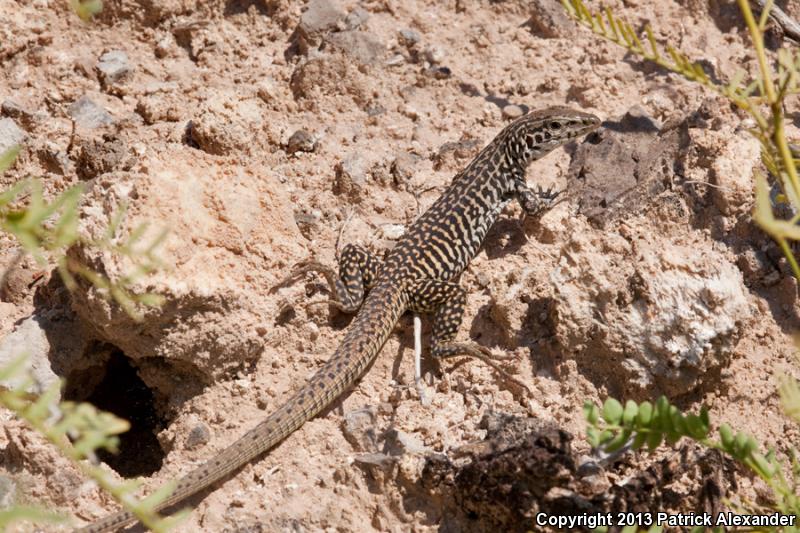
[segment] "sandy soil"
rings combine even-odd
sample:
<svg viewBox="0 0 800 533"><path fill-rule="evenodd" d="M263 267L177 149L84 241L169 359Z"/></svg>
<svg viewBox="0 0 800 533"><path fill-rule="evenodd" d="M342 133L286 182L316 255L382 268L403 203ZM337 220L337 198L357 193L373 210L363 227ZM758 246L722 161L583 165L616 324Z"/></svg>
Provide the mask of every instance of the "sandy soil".
<svg viewBox="0 0 800 533"><path fill-rule="evenodd" d="M341 245L358 242L380 255L516 112L559 104L594 112L606 121L599 132L532 165L528 182L569 189L569 199L537 221L523 220L518 205L510 206L461 280L471 295L462 334L513 358L504 366L534 390L534 400L523 399L479 362L425 364L427 406L414 389L411 318L404 316L372 369L350 393L267 455L191 503L197 506L179 531L455 531L530 527L524 515L557 500L559 485L527 499L525 511L488 513L474 491L486 478L455 475L459 449L503 434L507 415L521 436L545 426L569 432L554 448L578 461L586 453L581 405L611 396L640 399L666 394L686 410L708 405L715 424L726 422L784 453L798 431L781 413L775 378L797 374L791 335L798 327L797 286L778 250L751 222L753 170L761 168L758 145L748 134L745 118L708 93L597 39L565 18L557 1L246 1L111 1L95 22L83 23L61 2L0 0L0 145L23 142L16 165L0 178L3 188L26 176L39 176L51 196L80 181L87 185L82 222L86 234L100 231L121 201L129 204L125 230L144 220L171 231L160 253L168 267L139 286L166 295L166 304L137 323L86 287L69 296L52 271L15 258L19 250L9 239L0 241L0 263L7 272L0 307L0 352L24 345L38 358L42 379L66 378L65 398L90 400L135 420L138 429L108 466L126 476L144 476L148 490L190 470L261 420L334 352L350 319L325 305L304 306L329 297L321 277L310 275L294 284L271 291L296 262L313 255L332 266ZM652 455L630 455L570 488L573 494L614 494L617 509L700 511L703 488L712 480L726 497L761 498L764 490L740 468L684 444ZM115 509L114 503L7 412L0 437L0 502L41 503L89 521ZM610 1L635 26L652 22L658 41L672 43L721 80L755 65L735 5L716 1ZM76 249L89 264L116 276L126 267L116 257ZM576 465L566 465L564 487L575 480Z"/></svg>

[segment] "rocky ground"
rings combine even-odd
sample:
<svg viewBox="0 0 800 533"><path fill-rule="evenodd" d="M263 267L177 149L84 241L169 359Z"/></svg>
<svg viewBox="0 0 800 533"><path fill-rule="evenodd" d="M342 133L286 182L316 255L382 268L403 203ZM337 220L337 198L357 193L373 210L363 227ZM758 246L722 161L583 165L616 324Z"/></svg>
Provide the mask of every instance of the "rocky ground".
<svg viewBox="0 0 800 533"><path fill-rule="evenodd" d="M97 19L84 24L63 1L0 0L0 151L18 142L23 148L13 168L0 177L3 189L26 176L40 176L47 196L83 182L82 230L97 236L122 203L129 205L122 232L149 220L151 231L170 230L159 252L167 268L139 283L139 290L163 293L167 303L137 323L86 286L68 294L54 271L19 257L16 243L0 236L0 263L5 271L0 308L0 355L29 350L40 380L66 379L64 398L89 400L135 422L118 455L103 458L122 477L144 476L148 490L192 469L263 419L328 358L342 338L351 318L325 305L305 306L329 298L323 278L312 275L276 289L295 263L312 255L331 266L344 243L358 243L381 255L503 125L528 110L563 104L595 113L605 120L600 131L531 165L528 182L568 189L567 199L539 220L524 219L515 204L508 207L460 282L471 294L462 334L512 358L503 365L535 392L526 399L478 361L425 363L425 403L414 385L412 321L403 317L377 361L355 389L268 454L193 502L196 507L179 531L480 531L492 528L527 530L532 513L613 510L697 511L719 508L721 498L763 500L765 488L735 464L691 444L623 457L602 469L588 468L581 405L611 396L641 400L665 394L687 411L708 405L715 427L724 421L784 453L798 438L797 428L782 415L775 380L799 373L791 336L798 328L797 285L777 247L752 223L753 170L764 170L746 118L724 101L591 35L568 19L557 1L188 0L108 2ZM25 425L6 412L0 437L0 503L35 503L71 513L77 526L114 510L115 504ZM607 3L636 27L652 23L656 38L700 61L714 79L727 80L739 69L756 70L737 6L724 2L626 0ZM73 250L92 267L118 277L129 265L110 254Z"/></svg>

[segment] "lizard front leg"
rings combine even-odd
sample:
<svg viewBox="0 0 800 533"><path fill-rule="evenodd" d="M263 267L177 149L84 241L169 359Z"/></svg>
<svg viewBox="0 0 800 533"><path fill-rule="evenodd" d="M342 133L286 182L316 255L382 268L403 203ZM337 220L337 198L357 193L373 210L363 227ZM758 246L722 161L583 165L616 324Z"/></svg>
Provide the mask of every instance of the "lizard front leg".
<svg viewBox="0 0 800 533"><path fill-rule="evenodd" d="M529 216L536 217L541 215L545 211L551 208L559 202L555 201L562 191L553 191L553 188L543 189L538 185L536 191L532 190L522 178L515 181L515 190L516 196L524 212Z"/></svg>

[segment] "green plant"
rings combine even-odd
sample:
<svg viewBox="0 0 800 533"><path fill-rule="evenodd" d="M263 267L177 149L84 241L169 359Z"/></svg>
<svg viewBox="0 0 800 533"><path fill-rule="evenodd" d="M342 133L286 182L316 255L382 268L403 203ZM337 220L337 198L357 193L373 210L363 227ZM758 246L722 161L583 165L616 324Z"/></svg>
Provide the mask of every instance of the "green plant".
<svg viewBox="0 0 800 533"><path fill-rule="evenodd" d="M91 19L102 11L103 5L102 0L70 0L70 6L72 9L82 20L87 21Z"/></svg>
<svg viewBox="0 0 800 533"><path fill-rule="evenodd" d="M758 443L752 436L742 432L735 433L727 424L720 425L717 439L711 437L709 414L703 407L698 414L684 414L663 396L653 404L647 401L638 403L629 400L624 405L611 397L600 407L591 402L585 402L584 413L587 423L587 440L593 447L610 453L618 451L628 444L635 451L645 446L652 451L664 442L674 444L683 438L689 438L708 448L717 449L743 464L765 482L771 488L774 498L769 510L786 515L800 515L800 497L797 492L800 481L800 459L794 447L790 449L788 475L772 448L763 454ZM781 383L780 392L785 412L796 419L800 409L800 388L795 380L786 379ZM747 514L763 514L763 509L753 503L747 502L740 509ZM783 527L782 531L789 532L800 531L800 525ZM756 528L752 531L776 531L776 528Z"/></svg>
<svg viewBox="0 0 800 533"><path fill-rule="evenodd" d="M133 496L141 484L137 481L116 482L109 473L85 460L94 458L97 449L116 450L118 443L118 435L130 429L128 422L106 412L100 411L88 403L60 402L56 401L62 383L55 383L38 397L28 391L35 384L27 369L28 357L23 355L0 370L0 383L14 383L9 387L0 387L0 404L10 410L29 424L70 460L88 477L92 479L151 530L155 532L167 532L182 516L178 515L162 519L155 512L155 506L169 495L174 488L170 483L140 502ZM28 520L38 522L64 523L67 517L29 507L13 506L0 514L0 530L16 520Z"/></svg>
<svg viewBox="0 0 800 533"><path fill-rule="evenodd" d="M601 12L593 12L580 0L561 0L569 15L598 35L625 48L635 55L651 61L723 96L752 117L756 127L750 132L761 142L763 160L767 169L777 180L783 193L778 200L788 203L795 214L789 221L776 218L770 199L768 181L760 174L756 175L756 196L754 219L764 231L774 238L781 248L796 277L800 279L800 267L790 249L789 241L800 241L800 180L794 157L785 130L784 100L787 95L797 93L800 64L800 52L781 48L771 62L764 45L764 30L773 1L767 0L765 8L757 21L747 0L737 0L751 39L758 65L758 74L745 84L746 73L742 70L735 73L727 84L721 84L712 80L700 66L672 47L659 45L651 28L646 25L644 40L637 35L631 25L615 16L609 8Z"/></svg>
<svg viewBox="0 0 800 533"><path fill-rule="evenodd" d="M50 202L44 198L40 181L30 179L21 181L0 194L0 229L16 238L24 251L30 254L42 266L54 264L66 286L71 289L76 288L77 278L83 278L93 285L100 294L118 303L124 311L135 318L140 317L139 305L160 306L161 298L157 295L132 293L132 284L160 266L155 253L167 233L162 232L142 246L142 241L148 227L140 224L124 240L117 237L126 209L119 209L99 239L87 239L78 232L78 207L84 190L80 185L72 187ZM140 502L133 496L140 484L135 481L116 483L108 473L85 460L93 459L97 449L116 450L119 434L128 430L128 423L87 403L56 402L61 384L57 382L38 397L29 392L34 382L27 369L29 359L23 355L0 371L0 404L28 423L90 478L153 531L167 532L181 516L160 519L155 510L157 504L169 495L174 488L169 484ZM67 252L73 246L89 247L126 258L133 264L132 270L114 281L69 256ZM0 512L0 530L19 520L39 522L64 523L67 517L32 507L14 505ZM14 149L0 156L0 174L13 163L18 151Z"/></svg>
<svg viewBox="0 0 800 533"><path fill-rule="evenodd" d="M14 236L25 250L42 266L53 262L68 289L75 289L77 276L87 280L104 296L108 297L121 306L126 313L137 319L141 317L140 305L158 307L164 300L158 295L150 293L134 293L131 288L141 278L159 268L160 264L155 252L168 234L165 229L147 242L142 242L149 226L145 223L140 224L123 240L117 236L126 211L124 206L116 213L99 239L89 239L78 233L79 205L83 192L83 186L79 184L71 187L50 202L44 199L40 181L28 178L19 182L4 192L0 192L0 229ZM116 280L112 280L70 257L66 252L71 246L83 246L93 249L106 251L126 259L134 266ZM0 156L0 173L13 163L16 150Z"/></svg>

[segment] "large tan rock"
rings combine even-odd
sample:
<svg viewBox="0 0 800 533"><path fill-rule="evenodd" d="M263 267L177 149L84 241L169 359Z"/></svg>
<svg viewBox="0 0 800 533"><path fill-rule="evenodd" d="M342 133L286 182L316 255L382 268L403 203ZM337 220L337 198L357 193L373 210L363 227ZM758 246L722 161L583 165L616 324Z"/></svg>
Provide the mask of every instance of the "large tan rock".
<svg viewBox="0 0 800 533"><path fill-rule="evenodd" d="M287 199L278 180L266 175L257 175L248 169L220 165L216 160L190 148L178 147L173 152L148 159L135 172L106 174L100 179L88 199L86 229L96 233L106 224L110 212L121 202L129 202L130 210L124 229L128 231L144 219L152 222L143 244L164 228L170 233L159 251L167 268L153 277L150 285L137 287L137 292L155 292L164 295L167 302L160 308L147 311L142 322L136 323L117 306L100 297L95 289L85 287L75 293L75 310L90 325L100 340L113 344L140 365L141 375L146 378L148 365L172 364L182 373L203 383L211 382L231 369L252 361L261 353L263 336L272 323L274 310L263 305L260 298L283 272L278 258L301 254L297 246L299 234ZM84 258L95 268L116 279L132 266L106 253ZM218 187L223 178L227 186Z"/></svg>

